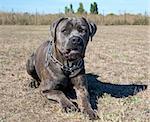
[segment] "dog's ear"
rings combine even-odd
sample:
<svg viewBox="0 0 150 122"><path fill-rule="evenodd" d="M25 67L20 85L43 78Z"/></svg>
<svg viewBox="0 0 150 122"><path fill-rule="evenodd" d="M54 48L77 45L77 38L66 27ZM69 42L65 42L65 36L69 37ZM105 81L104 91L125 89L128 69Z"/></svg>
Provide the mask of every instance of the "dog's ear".
<svg viewBox="0 0 150 122"><path fill-rule="evenodd" d="M90 30L91 42L92 40L92 38L95 34L97 30L97 27L95 23L91 22L89 22Z"/></svg>
<svg viewBox="0 0 150 122"><path fill-rule="evenodd" d="M56 39L56 31L58 26L60 22L68 18L63 17L61 18L60 18L53 22L50 27L51 35L55 43Z"/></svg>
<svg viewBox="0 0 150 122"><path fill-rule="evenodd" d="M91 42L92 40L92 38L95 34L97 30L97 28L96 24L90 21L89 21L83 17L81 18L85 20L84 21L88 24L90 35L89 35L91 38Z"/></svg>

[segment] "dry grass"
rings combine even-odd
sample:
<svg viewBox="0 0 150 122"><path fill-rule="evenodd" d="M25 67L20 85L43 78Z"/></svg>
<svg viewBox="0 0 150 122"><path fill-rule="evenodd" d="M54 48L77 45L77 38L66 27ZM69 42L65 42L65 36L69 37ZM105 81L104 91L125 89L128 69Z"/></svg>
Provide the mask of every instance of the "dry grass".
<svg viewBox="0 0 150 122"><path fill-rule="evenodd" d="M84 14L66 14L68 15L62 14L50 14L44 15L46 14L40 14L36 13L36 14L23 13L19 13L9 12L11 13L4 12L0 12L0 25L48 25L52 22L58 18L67 16L79 16L77 17L83 16L87 18L88 18L93 21L98 25L149 25L150 19L146 12L145 15L137 14L132 14L126 13L118 15L113 14L109 14L104 16L102 15Z"/></svg>
<svg viewBox="0 0 150 122"><path fill-rule="evenodd" d="M90 93L95 95L98 99L98 114L101 122L150 122L150 97L149 95L150 91L149 86L145 91L137 92L140 91L131 84L144 84L149 85L150 76L149 71L150 73L149 66L150 62L149 57L150 52L149 41L148 35L150 34L148 31L149 26L98 26L98 30L96 36L94 37L93 42L89 42L85 59L86 63L86 68L88 73L94 73L100 77L97 78L93 75L93 80L88 81L91 83L91 88ZM58 122L85 122L89 120L80 113L73 113L65 114L60 112L60 108L55 104L42 97L38 89L30 89L28 86L31 77L27 75L25 68L25 63L29 55L44 41L48 39L48 32L49 26L0 26L0 95L0 122ZM94 85L92 90L92 84L96 84Z"/></svg>

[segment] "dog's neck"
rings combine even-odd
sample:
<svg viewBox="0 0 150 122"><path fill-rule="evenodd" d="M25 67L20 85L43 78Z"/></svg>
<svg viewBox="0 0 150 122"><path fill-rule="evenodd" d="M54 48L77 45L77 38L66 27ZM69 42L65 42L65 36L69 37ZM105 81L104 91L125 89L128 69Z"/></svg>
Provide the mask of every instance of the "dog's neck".
<svg viewBox="0 0 150 122"><path fill-rule="evenodd" d="M52 48L51 52L52 50L52 54L60 63L64 64L65 59L64 58L63 56L58 49L55 44L52 44Z"/></svg>
<svg viewBox="0 0 150 122"><path fill-rule="evenodd" d="M55 44L52 44L52 53L53 57L55 57L58 61L64 65L66 65L66 63L69 63L70 65L74 62L77 62L75 61L70 61L65 59L63 55L56 46Z"/></svg>
<svg viewBox="0 0 150 122"><path fill-rule="evenodd" d="M76 76L78 73L82 71L85 72L84 69L84 61L81 57L81 59L78 59L74 61L69 61L65 60L61 53L60 52L53 43L50 42L48 48L48 50L46 56L46 60L45 58L46 63L45 65L49 70L49 64L51 61L56 64L58 64L66 76L71 78L72 77Z"/></svg>

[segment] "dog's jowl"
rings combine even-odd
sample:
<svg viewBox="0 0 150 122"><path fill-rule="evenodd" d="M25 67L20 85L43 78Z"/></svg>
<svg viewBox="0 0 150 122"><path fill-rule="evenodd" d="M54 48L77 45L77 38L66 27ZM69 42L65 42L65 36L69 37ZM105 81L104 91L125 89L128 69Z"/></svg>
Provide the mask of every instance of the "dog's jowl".
<svg viewBox="0 0 150 122"><path fill-rule="evenodd" d="M97 119L98 117L96 113L92 110L89 100L89 97L86 79L85 74L84 61L85 51L89 40L93 37L96 32L96 25L93 23L88 21L84 18L60 18L52 23L50 30L52 39L43 43L30 57L27 62L26 66L28 74L32 76L34 80L34 81L30 83L31 87L35 86L35 87L39 86L40 89L42 94L49 99L51 99L57 101L60 105L63 111L68 112L68 110L76 111L81 110L81 112L86 113L89 117L91 119ZM74 86L71 88L75 89L77 96L78 101L80 101L78 104L79 108L74 104L70 101L70 100L64 93L65 90L69 88L69 86Z"/></svg>

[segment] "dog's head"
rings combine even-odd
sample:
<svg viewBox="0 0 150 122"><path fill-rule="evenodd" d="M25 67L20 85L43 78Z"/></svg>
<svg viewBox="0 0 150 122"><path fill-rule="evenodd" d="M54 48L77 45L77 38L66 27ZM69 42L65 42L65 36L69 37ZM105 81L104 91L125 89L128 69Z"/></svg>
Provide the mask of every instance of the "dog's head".
<svg viewBox="0 0 150 122"><path fill-rule="evenodd" d="M86 47L90 38L91 38L92 41L92 38L96 32L97 28L95 24L93 22L89 22L89 21L82 17L83 18L61 18L53 22L50 29L51 30L51 34L56 47L64 57L65 58L68 60L75 60L79 58L83 58L85 53Z"/></svg>

